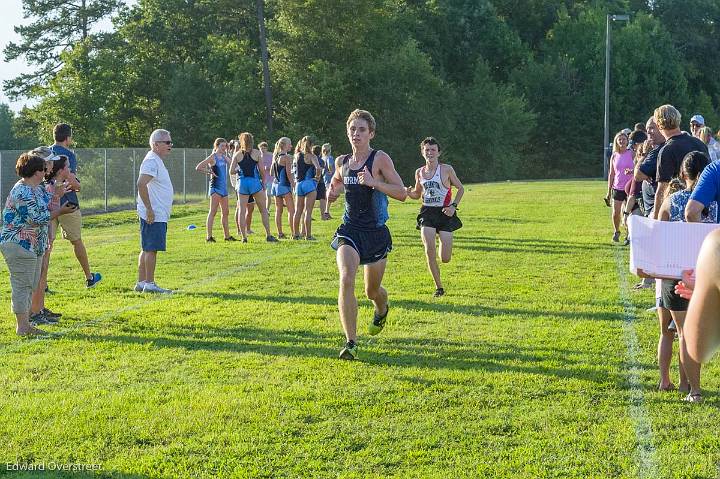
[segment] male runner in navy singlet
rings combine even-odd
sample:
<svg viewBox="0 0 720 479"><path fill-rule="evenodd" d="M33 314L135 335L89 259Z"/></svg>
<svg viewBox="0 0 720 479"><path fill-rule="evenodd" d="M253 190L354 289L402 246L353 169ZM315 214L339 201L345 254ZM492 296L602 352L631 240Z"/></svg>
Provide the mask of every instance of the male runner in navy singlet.
<svg viewBox="0 0 720 479"><path fill-rule="evenodd" d="M387 206L387 195L402 202L407 198L407 192L389 156L384 152L370 148L370 141L375 135L376 121L368 111L354 110L347 120L347 135L352 147L353 155L344 155L336 158L336 167L326 196L331 203L345 190L345 209L343 220L335 235L332 245L337 251L336 258L340 277L338 303L341 321L347 341L339 356L342 359L352 360L357 358L357 321L358 305L354 290L355 278L359 264L364 266L365 294L374 303L375 313L368 332L372 335L378 334L384 327L389 309L387 291L381 286L388 255L392 248L391 235L385 223L388 219Z"/></svg>

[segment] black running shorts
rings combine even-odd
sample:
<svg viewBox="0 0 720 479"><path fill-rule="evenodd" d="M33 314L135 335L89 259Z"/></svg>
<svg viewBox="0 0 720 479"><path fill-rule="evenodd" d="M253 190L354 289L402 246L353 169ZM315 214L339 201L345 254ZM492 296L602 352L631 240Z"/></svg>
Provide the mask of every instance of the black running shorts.
<svg viewBox="0 0 720 479"><path fill-rule="evenodd" d="M661 290L660 306L671 311L679 311L677 312L687 311L689 302L689 300L683 298L675 293L675 285L677 285L680 280L666 279L662 279Z"/></svg>
<svg viewBox="0 0 720 479"><path fill-rule="evenodd" d="M343 245L347 245L353 248L359 255L361 265L370 264L374 263L387 257L388 253L392 250L392 239L388 227L384 226L371 230L355 228L345 224L341 224L337 230L331 245L336 250Z"/></svg>
<svg viewBox="0 0 720 479"><path fill-rule="evenodd" d="M625 201L627 198L627 194L624 190L612 189L612 191L611 195L614 200L619 201Z"/></svg>
<svg viewBox="0 0 720 479"><path fill-rule="evenodd" d="M439 231L452 232L462 227L462 223L455 212L452 216L448 216L442 212L443 207L439 207L425 206L423 205L417 218L417 224L416 229L420 229L422 226L427 227L434 228Z"/></svg>

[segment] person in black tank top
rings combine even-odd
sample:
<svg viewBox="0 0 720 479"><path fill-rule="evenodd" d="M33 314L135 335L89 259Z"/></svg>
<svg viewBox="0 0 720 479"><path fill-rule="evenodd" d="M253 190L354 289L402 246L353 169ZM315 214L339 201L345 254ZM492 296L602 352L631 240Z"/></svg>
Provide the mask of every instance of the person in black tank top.
<svg viewBox="0 0 720 479"><path fill-rule="evenodd" d="M276 238L271 235L269 227L269 217L266 202L266 198L263 186L266 182L265 171L260 166L261 152L253 147L254 139L250 133L244 132L239 135L240 146L234 155L230 167L231 181L237 192L238 200L235 218L238 231L242 236L242 242L247 244L247 214L249 197L253 197L261 212L263 226L266 232L266 242L277 242Z"/></svg>
<svg viewBox="0 0 720 479"><path fill-rule="evenodd" d="M312 213L317 195L317 180L320 174L320 170L318 160L312 152L312 141L309 136L305 136L298 143L294 160L296 168L295 173L296 184L295 213L293 220L295 234L292 238L298 240L302 237L313 242L316 238L312 234Z"/></svg>
<svg viewBox="0 0 720 479"><path fill-rule="evenodd" d="M440 255L443 263L448 263L451 258L453 238L453 232L463 226L455 211L464 194L464 188L451 165L439 163L440 148L436 139L428 136L420 144L421 153L426 162L425 166L417 169L415 173L415 186L407 188L409 198L417 199L423 197L423 205L417 219L417 227L421 232L427 263L435 284L435 297L443 296L445 292L441 282L436 250L436 236L439 236L440 246ZM453 185L457 190L455 198L451 198L451 189Z"/></svg>
<svg viewBox="0 0 720 479"><path fill-rule="evenodd" d="M355 109L349 116L346 126L353 154L337 157L335 172L330 183L327 195L329 202L336 201L344 187L346 201L343 222L336 232L332 245L337 251L336 259L340 276L338 300L340 318L346 338L346 344L339 354L340 359L352 360L357 358L357 320L358 304L355 295L355 277L359 266L364 264L366 296L374 303L375 313L368 332L373 336L383 329L389 310L387 291L381 285L387 261L387 254L392 250L392 240L385 222L387 218L387 195L402 202L407 198L407 192L389 156L383 152L370 149L370 141L375 135L375 120L369 112Z"/></svg>

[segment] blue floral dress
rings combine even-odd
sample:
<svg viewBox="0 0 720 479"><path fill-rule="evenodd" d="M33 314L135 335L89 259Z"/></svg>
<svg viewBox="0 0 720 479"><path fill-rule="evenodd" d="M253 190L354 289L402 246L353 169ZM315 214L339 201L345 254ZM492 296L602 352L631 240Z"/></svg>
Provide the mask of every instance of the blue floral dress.
<svg viewBox="0 0 720 479"><path fill-rule="evenodd" d="M48 224L50 220L50 211L48 207L51 197L42 185L34 187L25 184L19 180L9 193L3 212L3 224L0 233L0 243L12 242L39 256L43 255L48 246Z"/></svg>
<svg viewBox="0 0 720 479"><path fill-rule="evenodd" d="M683 190L672 194L670 197L670 221L674 222L679 221L685 222L685 208L690 198L691 191ZM708 214L706 215L701 215L701 222L706 223L717 223L718 206L716 201L714 201L707 206Z"/></svg>

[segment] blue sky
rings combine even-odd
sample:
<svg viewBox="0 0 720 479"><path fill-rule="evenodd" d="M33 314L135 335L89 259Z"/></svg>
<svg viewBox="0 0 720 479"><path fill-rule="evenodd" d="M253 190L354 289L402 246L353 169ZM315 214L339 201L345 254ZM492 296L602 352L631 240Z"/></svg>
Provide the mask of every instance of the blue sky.
<svg viewBox="0 0 720 479"><path fill-rule="evenodd" d="M19 36L15 34L13 27L29 22L23 18L22 0L2 0L2 14L3 18L0 24L0 59L2 63L0 70L0 82L13 78L22 72L27 66L22 59L11 62L5 62L3 51L6 45L13 41L19 41ZM10 105L13 110L18 111L27 103L26 99L15 102L11 102L2 90L0 92L0 103L6 103ZM109 30L112 24L108 21L98 27L103 30ZM124 0L127 5L137 3L137 0Z"/></svg>

